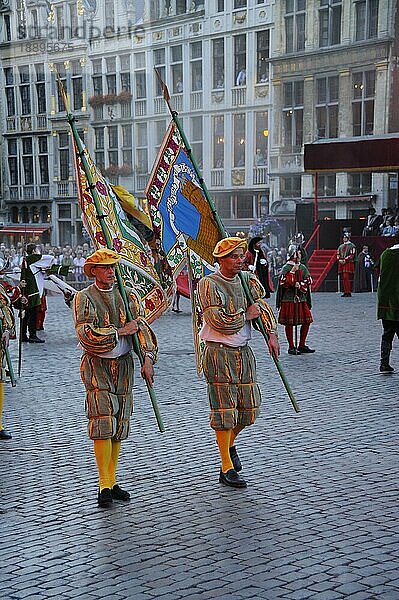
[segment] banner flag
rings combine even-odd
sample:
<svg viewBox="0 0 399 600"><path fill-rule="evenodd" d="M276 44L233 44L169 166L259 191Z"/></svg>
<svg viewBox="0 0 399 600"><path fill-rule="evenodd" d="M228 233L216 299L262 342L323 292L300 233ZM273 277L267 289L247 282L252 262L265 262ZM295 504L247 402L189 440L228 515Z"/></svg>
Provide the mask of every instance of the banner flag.
<svg viewBox="0 0 399 600"><path fill-rule="evenodd" d="M120 268L123 281L126 286L134 287L140 296L146 313L146 319L151 323L167 309L167 299L151 257L147 248L122 208L117 196L112 187L96 167L84 143L80 139L83 149L85 158L89 166L92 181L91 185L95 187L101 204L102 217L112 240L114 250L121 255ZM79 204L82 212L82 219L85 227L96 249L106 247L106 242L96 210L90 189L90 185L86 177L78 149L74 139ZM115 189L121 193L121 189Z"/></svg>

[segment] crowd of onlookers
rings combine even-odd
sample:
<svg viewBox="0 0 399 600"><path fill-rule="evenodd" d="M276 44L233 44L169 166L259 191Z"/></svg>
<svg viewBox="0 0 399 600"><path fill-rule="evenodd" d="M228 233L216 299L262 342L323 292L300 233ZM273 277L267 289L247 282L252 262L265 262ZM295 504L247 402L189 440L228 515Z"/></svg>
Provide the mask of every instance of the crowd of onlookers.
<svg viewBox="0 0 399 600"><path fill-rule="evenodd" d="M54 256L54 264L69 267L69 274L66 278L67 281L75 281L82 282L87 281L87 277L83 274L83 267L85 260L93 251L87 242L75 247L68 245L61 247L57 247L46 244L37 243L37 252L41 254ZM4 269L6 265L9 270L16 272L20 270L23 258L24 246L21 242L16 244L18 245L7 247L4 243L0 245L0 269Z"/></svg>
<svg viewBox="0 0 399 600"><path fill-rule="evenodd" d="M395 236L399 229L399 210L394 211L390 208L383 209L381 215L378 215L375 209L371 207L368 214L366 223L363 232L363 236L380 236L389 237Z"/></svg>

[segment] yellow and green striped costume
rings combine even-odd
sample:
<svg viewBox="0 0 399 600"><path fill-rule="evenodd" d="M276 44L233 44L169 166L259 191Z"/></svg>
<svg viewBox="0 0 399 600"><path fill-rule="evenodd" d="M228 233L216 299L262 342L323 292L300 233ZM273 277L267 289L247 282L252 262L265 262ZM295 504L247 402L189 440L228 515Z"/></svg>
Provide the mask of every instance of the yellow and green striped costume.
<svg viewBox="0 0 399 600"><path fill-rule="evenodd" d="M86 413L89 420L88 431L90 439L104 439L123 440L128 436L133 405L133 398L132 394L134 366L132 352L116 358L105 358L101 355L111 351L117 346L118 340L117 329L126 325L126 313L121 294L116 286L110 291L100 290L93 284L76 294L74 301L73 310L76 332L83 351L81 362L81 377L86 389ZM132 289L126 288L130 310L134 319L138 321L140 328L138 334L143 352L150 352L157 356L157 343L155 335L143 317L144 311L139 298Z"/></svg>
<svg viewBox="0 0 399 600"><path fill-rule="evenodd" d="M247 344L237 347L207 341L203 357L203 369L208 385L208 395L210 406L210 426L216 430L226 430L233 429L237 426L247 426L253 424L259 413L261 401L261 395L256 380L256 364L252 350ZM198 295L203 314L204 320L216 334L231 335L238 333L245 325L245 314L248 304L239 276L229 279L223 277L217 272L200 280L198 287ZM254 300L262 309L261 317L268 332L276 332L277 325L273 311L263 298L266 293L256 277L248 272L243 272Z"/></svg>

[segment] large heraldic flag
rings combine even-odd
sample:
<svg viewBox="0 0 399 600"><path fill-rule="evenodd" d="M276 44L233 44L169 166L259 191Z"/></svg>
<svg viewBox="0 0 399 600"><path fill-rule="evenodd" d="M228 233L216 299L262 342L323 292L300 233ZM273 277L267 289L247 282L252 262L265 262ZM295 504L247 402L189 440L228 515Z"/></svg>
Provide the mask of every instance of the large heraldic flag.
<svg viewBox="0 0 399 600"><path fill-rule="evenodd" d="M221 235L199 182L192 163L184 147L181 137L175 124L171 122L164 139L153 168L146 190L146 194L155 237L161 246L166 262L164 270L169 270L174 280L181 270L187 255L189 262L189 280L193 313L193 329L198 371L200 371L200 349L199 333L202 323L202 317L196 293L198 281L205 275L215 270L212 252Z"/></svg>
<svg viewBox="0 0 399 600"><path fill-rule="evenodd" d="M137 233L124 212L111 186L96 167L87 149L81 141L85 157L90 170L90 174L99 199L102 214L106 215L104 221L112 241L114 250L121 255L120 268L123 281L126 286L134 287L141 297L146 314L146 319L150 322L154 321L167 307L167 300L157 273L146 249ZM85 172L75 144L75 163L77 175L79 204L82 212L82 220L96 250L107 246L101 226Z"/></svg>

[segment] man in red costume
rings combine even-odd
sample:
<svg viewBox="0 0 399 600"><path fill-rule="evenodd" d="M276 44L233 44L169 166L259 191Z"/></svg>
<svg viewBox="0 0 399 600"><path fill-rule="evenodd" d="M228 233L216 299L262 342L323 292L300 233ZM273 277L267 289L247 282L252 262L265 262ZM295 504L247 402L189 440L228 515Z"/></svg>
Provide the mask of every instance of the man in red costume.
<svg viewBox="0 0 399 600"><path fill-rule="evenodd" d="M345 232L343 236L343 243L339 246L337 250L338 272L341 276L343 291L342 297L351 297L353 272L355 271L356 246L350 241L350 233Z"/></svg>

